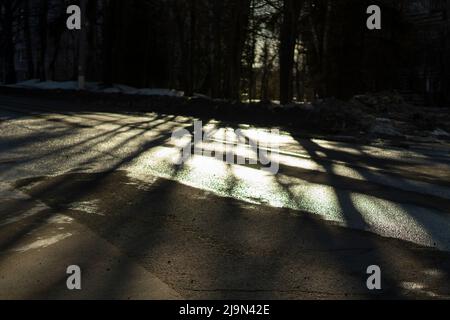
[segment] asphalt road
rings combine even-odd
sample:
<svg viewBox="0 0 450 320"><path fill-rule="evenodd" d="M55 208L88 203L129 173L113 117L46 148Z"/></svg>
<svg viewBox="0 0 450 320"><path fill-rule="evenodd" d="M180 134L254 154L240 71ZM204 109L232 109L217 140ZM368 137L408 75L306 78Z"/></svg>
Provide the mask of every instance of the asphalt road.
<svg viewBox="0 0 450 320"><path fill-rule="evenodd" d="M180 156L179 146L186 146L188 142L171 140L173 132L183 128L193 133L195 119L159 114L129 114L89 112L74 112L69 102L0 97L0 298L116 298L120 299L235 298L291 299L382 298L450 298L450 148L448 144L412 144L407 148L397 148L381 142L371 146L320 139L304 138L294 132L272 132L267 129L210 121L202 126L211 136L211 141L195 145L204 154L194 155L181 164L174 163ZM215 158L222 151L256 160L257 156L248 145L262 143L268 159L280 169L276 175L261 169L269 167L259 164L236 165ZM83 269L83 290L67 291L65 269L74 263ZM382 272L382 291L369 291L366 286L368 265L380 265Z"/></svg>

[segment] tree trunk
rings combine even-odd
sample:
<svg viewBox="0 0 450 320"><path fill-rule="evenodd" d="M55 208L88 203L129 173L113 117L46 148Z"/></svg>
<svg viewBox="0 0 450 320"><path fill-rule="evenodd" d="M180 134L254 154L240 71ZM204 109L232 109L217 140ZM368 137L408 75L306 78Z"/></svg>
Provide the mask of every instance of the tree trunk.
<svg viewBox="0 0 450 320"><path fill-rule="evenodd" d="M47 43L48 27L48 0L41 0L41 4L39 18L39 31L40 45L39 68L39 76L41 81L45 81L47 79L46 68Z"/></svg>
<svg viewBox="0 0 450 320"><path fill-rule="evenodd" d="M225 93L227 98L237 101L240 101L240 87L242 67L242 57L246 36L247 38L251 0L232 0L231 23L231 31L228 38L227 49L227 66L228 70L225 85Z"/></svg>
<svg viewBox="0 0 450 320"><path fill-rule="evenodd" d="M88 26L86 22L87 20L86 14L87 4L87 0L80 0L81 8L81 17L82 23L80 32L79 43L78 79L78 90L85 90L86 76L86 67L87 45L87 30Z"/></svg>
<svg viewBox="0 0 450 320"><path fill-rule="evenodd" d="M180 79L182 88L186 96L192 95L191 89L189 88L190 84L191 56L190 58L191 48L188 40L192 39L186 33L186 21L185 8L183 4L179 2L175 1L173 4L173 8L175 19L176 25L178 32L177 32L179 39L179 46L181 57L181 67L180 65L181 72Z"/></svg>
<svg viewBox="0 0 450 320"><path fill-rule="evenodd" d="M13 39L13 14L12 5L13 5L12 1L5 1L4 4L4 14L5 12L3 29L5 40L5 44L4 51L5 57L6 69L5 84L12 84L17 82L15 66L15 47Z"/></svg>
<svg viewBox="0 0 450 320"><path fill-rule="evenodd" d="M327 0L326 5L326 13L325 17L323 39L322 43L321 64L321 88L322 86L321 95L324 96L329 96L329 57L329 41L331 29L331 17L333 2L333 0Z"/></svg>
<svg viewBox="0 0 450 320"><path fill-rule="evenodd" d="M103 4L104 8L105 15L104 22L102 28L103 46L103 50L102 81L104 85L109 86L113 86L113 55L114 29L115 27L114 22L115 4L115 0L104 0Z"/></svg>
<svg viewBox="0 0 450 320"><path fill-rule="evenodd" d="M223 68L222 61L223 63L222 26L222 13L223 5L222 1L212 1L211 15L212 33L212 38L213 38L211 42L213 46L212 50L211 67L211 93L212 97L217 98L223 98L223 85L222 87L223 71L222 73Z"/></svg>
<svg viewBox="0 0 450 320"><path fill-rule="evenodd" d="M270 67L269 56L269 50L267 40L264 42L262 61L263 65L263 69L261 81L261 101L264 103L269 101L269 92L268 94L269 80Z"/></svg>
<svg viewBox="0 0 450 320"><path fill-rule="evenodd" d="M195 73L196 67L195 69L196 46L196 35L197 11L196 13L197 7L197 0L191 0L189 4L190 17L189 22L189 27L190 32L189 39L188 51L188 55L187 62L188 60L187 71L187 78L185 92L185 96L193 96L194 92L194 88L196 80Z"/></svg>
<svg viewBox="0 0 450 320"><path fill-rule="evenodd" d="M24 23L24 34L26 50L27 60L27 78L29 79L33 79L34 77L35 71L34 67L33 46L31 34L30 23L30 0L26 0L24 4L24 15L23 19Z"/></svg>
<svg viewBox="0 0 450 320"><path fill-rule="evenodd" d="M95 78L95 80L98 80L96 76L98 74L97 59L97 42L96 29L95 22L99 13L98 8L98 1L87 1L87 22L88 26L87 45L87 70L86 75L89 79L89 77Z"/></svg>
<svg viewBox="0 0 450 320"><path fill-rule="evenodd" d="M287 104L293 101L293 77L294 57L295 45L297 37L297 27L301 6L301 2L298 0L284 0L283 7L283 20L280 35L280 48L279 52L280 70L280 104Z"/></svg>
<svg viewBox="0 0 450 320"><path fill-rule="evenodd" d="M250 103L254 99L255 95L254 93L255 89L255 75L253 65L255 61L256 55L256 42L257 40L255 27L255 1L253 0L251 2L251 8L250 19L252 23L249 34L250 48L249 48L247 64L248 72L248 97Z"/></svg>

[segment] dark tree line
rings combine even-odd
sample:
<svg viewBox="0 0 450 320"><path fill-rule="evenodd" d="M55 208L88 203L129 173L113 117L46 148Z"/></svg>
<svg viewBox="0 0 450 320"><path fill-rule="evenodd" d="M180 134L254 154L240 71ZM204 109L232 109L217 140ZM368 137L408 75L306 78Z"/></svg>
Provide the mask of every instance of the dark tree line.
<svg viewBox="0 0 450 320"><path fill-rule="evenodd" d="M409 41L411 33L403 18L404 1L378 0L383 9L383 30L369 31L366 27L366 9L373 1L355 0L87 0L86 21L86 37L82 54L86 54L86 71L88 80L101 82L107 85L121 83L139 87L160 87L181 89L188 97L198 92L215 98L260 100L279 99L284 104L299 100L330 96L347 97L358 92L396 89L405 58L412 45ZM15 83L21 70L20 78L49 80L77 79L80 55L80 32L66 30L65 24L67 6L74 3L63 0L0 0L1 73L5 83ZM18 51L21 59L20 69L17 61Z"/></svg>

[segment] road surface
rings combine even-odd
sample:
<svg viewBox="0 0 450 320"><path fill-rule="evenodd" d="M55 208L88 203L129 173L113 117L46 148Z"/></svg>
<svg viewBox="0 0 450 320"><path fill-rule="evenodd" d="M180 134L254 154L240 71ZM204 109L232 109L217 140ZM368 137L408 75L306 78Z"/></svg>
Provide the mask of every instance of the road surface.
<svg viewBox="0 0 450 320"><path fill-rule="evenodd" d="M411 144L407 149L381 143L369 146L353 143L306 138L295 132L276 132L246 125L232 125L213 120L203 121L203 130L210 133L210 141L195 145L204 153L195 155L178 165L181 141L185 147L190 142L171 139L173 132L182 129L193 132L195 119L165 114L76 112L69 102L0 96L0 298L198 299L249 299L426 298L450 298L450 148L448 144ZM257 160L257 154L248 146L262 143L271 162L280 167L276 175L267 172L261 163L237 165L215 158L220 150ZM82 268L83 290L70 292L66 287L66 267L75 264ZM379 265L382 272L382 290L368 291L366 268L371 265Z"/></svg>

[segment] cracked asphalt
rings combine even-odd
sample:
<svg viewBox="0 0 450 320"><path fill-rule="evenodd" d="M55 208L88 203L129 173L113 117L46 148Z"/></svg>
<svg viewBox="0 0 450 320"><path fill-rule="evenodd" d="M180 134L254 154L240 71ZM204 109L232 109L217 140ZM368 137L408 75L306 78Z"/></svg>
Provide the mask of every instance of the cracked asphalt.
<svg viewBox="0 0 450 320"><path fill-rule="evenodd" d="M69 102L1 96L0 105L0 298L13 299L31 298L46 299L313 299L450 298L450 146L444 142L437 145L413 144L408 148L397 148L380 142L371 146L299 137L295 132L272 133L267 129L221 123L213 120L203 124L206 130L213 130L213 140L198 147L203 151L226 149L228 142L233 153L250 157L255 156L232 134L237 127L243 131L248 141L269 141L280 148L271 150L270 159L279 163L279 174L272 175L261 169L261 165L233 165L209 156L195 155L182 165L173 164L180 153L170 135L178 128L192 130L194 119L169 115L80 112ZM72 264L78 264L83 271L83 290L67 291L65 269ZM382 272L382 291L369 291L366 286L366 268L371 265L380 265Z"/></svg>

